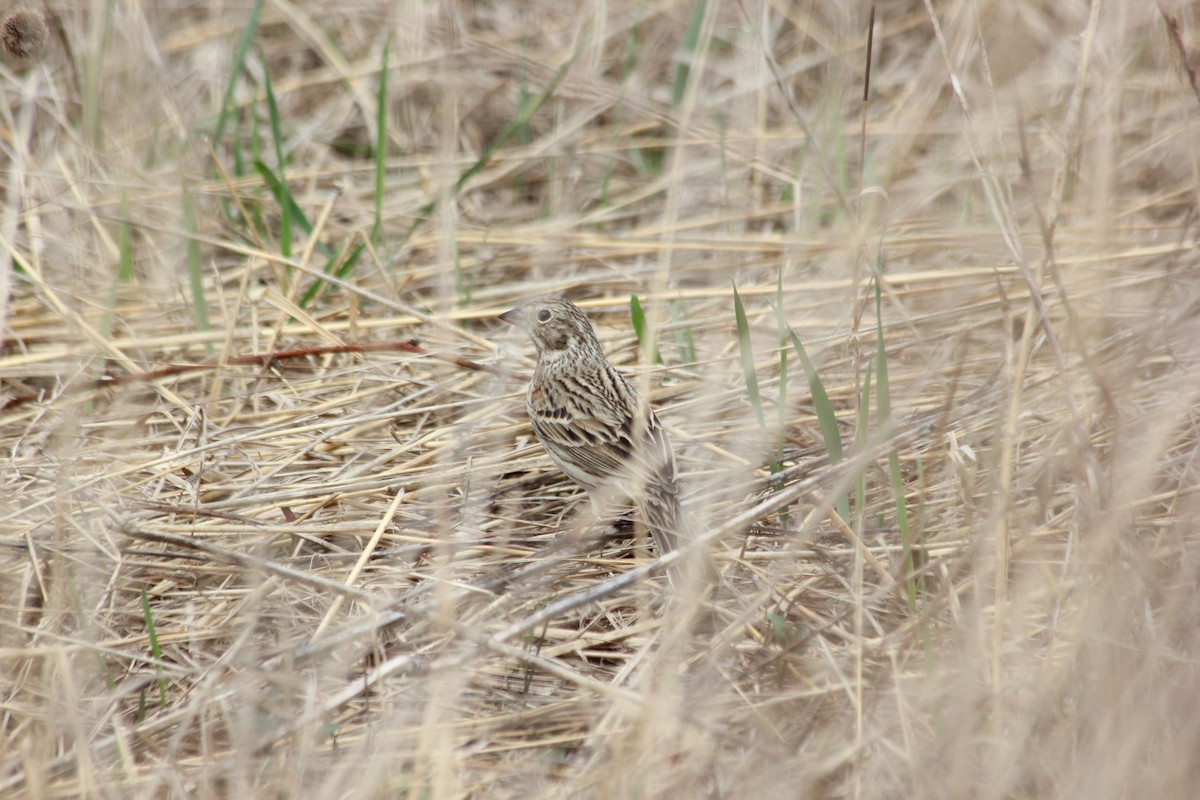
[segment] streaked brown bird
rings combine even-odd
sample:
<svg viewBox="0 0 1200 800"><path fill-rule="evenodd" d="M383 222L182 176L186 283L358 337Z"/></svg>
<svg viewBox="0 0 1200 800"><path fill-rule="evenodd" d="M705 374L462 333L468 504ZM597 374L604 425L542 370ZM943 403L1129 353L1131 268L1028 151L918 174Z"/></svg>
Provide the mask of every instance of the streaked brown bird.
<svg viewBox="0 0 1200 800"><path fill-rule="evenodd" d="M674 454L669 438L656 416L631 384L610 364L603 351L590 321L577 306L559 297L540 297L500 315L500 319L523 328L536 346L537 364L526 394L526 403L533 430L553 461L573 480L587 490L598 518L605 516L620 499L631 499L659 551L666 554L691 537L691 526L682 508ZM704 553L706 579L716 574L715 566Z"/></svg>

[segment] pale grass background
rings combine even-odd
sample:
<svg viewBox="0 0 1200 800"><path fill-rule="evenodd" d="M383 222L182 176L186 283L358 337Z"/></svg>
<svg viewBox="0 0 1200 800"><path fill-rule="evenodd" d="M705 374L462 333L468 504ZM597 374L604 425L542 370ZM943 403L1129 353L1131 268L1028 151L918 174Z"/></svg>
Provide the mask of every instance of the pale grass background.
<svg viewBox="0 0 1200 800"><path fill-rule="evenodd" d="M868 3L709 2L694 53L682 48L692 5L662 2L269 2L234 100L262 120L264 161L275 167L261 78L268 71L280 106L290 191L333 247L372 229L376 99L384 42L391 37L384 236L346 281L303 312L295 305L323 259L280 260L275 228L255 235L230 215L234 196L278 214L260 178L211 135L250 3L49 3L58 31L40 65L0 70L3 278L0 422L0 795L7 797L1195 797L1200 773L1196 420L1200 326L1196 246L1198 97L1186 75L1200 44L1200 6L1181 2L934 2L942 43L923 3L879 2L869 107L862 107ZM637 373L675 435L698 519L715 532L726 585L698 619L695 604L664 605L661 578L556 609L552 605L646 562L622 537L571 550L581 499L532 442L519 397L532 348L493 317L524 297L564 291L590 310L615 361ZM842 529L827 514L830 491L848 484L830 466L795 354L781 382L776 302L815 360L849 442L877 342L871 276L880 265L893 424L871 421L860 466L869 504ZM416 339L430 352L497 367L487 372L412 353L318 353L265 367L230 361L252 353ZM916 607L909 605L885 444L894 434L921 571ZM554 95L453 199L453 182L577 51ZM768 431L754 418L740 361L730 280L746 302ZM664 366L641 364L627 313L634 292L659 324ZM775 495L764 468L782 431L788 517L753 510ZM210 331L198 331L186 264L189 238L200 244ZM206 360L225 366L103 387L96 379ZM134 279L117 281L122 227L130 232ZM694 334L698 365L681 365L676 330ZM141 594L149 600L162 658L152 653ZM689 89L672 104L680 61L691 63ZM417 213L434 197L440 208L402 242ZM1169 38L1164 13L1177 17L1186 60ZM791 109L763 52L766 45L796 103ZM188 233L182 193L195 203L196 234Z"/></svg>

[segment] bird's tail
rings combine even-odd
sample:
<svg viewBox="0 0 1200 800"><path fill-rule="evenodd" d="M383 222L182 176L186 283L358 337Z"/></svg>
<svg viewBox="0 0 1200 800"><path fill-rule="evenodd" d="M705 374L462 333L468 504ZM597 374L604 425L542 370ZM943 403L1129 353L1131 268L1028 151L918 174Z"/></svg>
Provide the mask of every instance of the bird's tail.
<svg viewBox="0 0 1200 800"><path fill-rule="evenodd" d="M691 517L681 505L677 483L673 481L655 481L646 484L636 503L642 521L660 553L664 554L683 548L687 550L686 555L668 573L669 580L677 589L693 584L698 590L721 583L720 573L706 546L696 542L696 531Z"/></svg>

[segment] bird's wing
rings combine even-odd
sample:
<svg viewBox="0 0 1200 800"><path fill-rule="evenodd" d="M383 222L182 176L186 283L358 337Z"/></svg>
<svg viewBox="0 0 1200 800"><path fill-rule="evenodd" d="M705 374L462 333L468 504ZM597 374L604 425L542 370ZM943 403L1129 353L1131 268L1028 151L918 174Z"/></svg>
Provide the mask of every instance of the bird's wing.
<svg viewBox="0 0 1200 800"><path fill-rule="evenodd" d="M615 483L673 481L675 474L674 456L665 432L656 417L639 399L633 388L613 369L581 379L568 378L534 389L528 396L530 416L536 433L555 460L572 478L589 487Z"/></svg>

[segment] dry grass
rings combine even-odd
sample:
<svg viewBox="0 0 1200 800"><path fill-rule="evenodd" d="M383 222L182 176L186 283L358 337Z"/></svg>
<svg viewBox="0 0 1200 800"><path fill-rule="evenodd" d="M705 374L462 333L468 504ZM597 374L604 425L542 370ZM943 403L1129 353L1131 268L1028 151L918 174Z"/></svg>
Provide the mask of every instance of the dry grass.
<svg viewBox="0 0 1200 800"><path fill-rule="evenodd" d="M1199 100L1187 73L1200 47L1197 5L1113 0L1092 16L1086 3L936 3L938 32L923 4L879 3L869 108L861 109L868 5L711 3L687 58L688 4L432 4L267 2L220 140L211 139L250 4L51 4L49 45L38 64L0 65L4 277L0 289L0 795L7 797L1190 797L1200 783L1200 628L1196 410L1200 405L1200 285L1196 273ZM584 536L586 505L532 441L520 399L531 348L494 316L529 295L564 291L590 310L614 359L636 371L674 432L697 514L710 532L727 583L703 603L668 600L663 577L626 528ZM795 353L781 379L776 301L809 350L856 456L832 467ZM260 159L276 168L263 75L277 99L289 192L316 232L282 243L280 207L255 169L250 119L259 119ZM378 78L389 35L386 181L380 235L372 239ZM756 421L739 354L730 280L747 306L766 427ZM892 419L878 419L874 279L879 269ZM641 364L627 309L634 292L647 308L665 363ZM369 243L353 269L305 304L330 255L346 243ZM457 191L454 185L540 91L552 94ZM913 539L905 551L887 457L894 444ZM682 363L676 334L695 338L696 363ZM830 507L848 489L853 513L840 521ZM857 416L869 375L868 416Z"/></svg>

